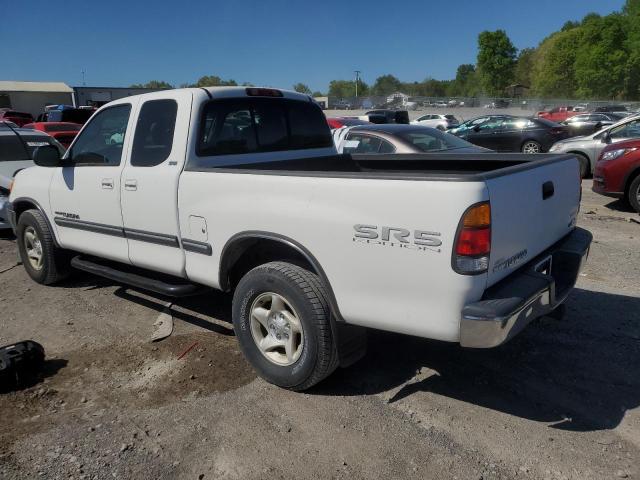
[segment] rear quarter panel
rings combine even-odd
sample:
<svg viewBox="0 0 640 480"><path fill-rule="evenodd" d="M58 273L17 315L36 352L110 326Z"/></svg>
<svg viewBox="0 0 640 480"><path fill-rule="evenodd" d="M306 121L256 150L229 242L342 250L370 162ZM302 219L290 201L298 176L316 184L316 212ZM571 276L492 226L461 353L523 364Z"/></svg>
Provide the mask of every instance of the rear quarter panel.
<svg viewBox="0 0 640 480"><path fill-rule="evenodd" d="M486 284L486 275L462 276L453 272L451 265L451 250L459 220L469 205L488 199L485 183L430 181L412 181L295 176L186 171L181 176L179 190L181 232L189 232L189 215L204 217L208 227L208 239L213 251L211 257L186 251L186 270L190 279L215 287L220 287L219 270L221 253L231 237L241 232L255 230L276 233L293 239L309 250L323 268L336 298L341 315L348 323L442 340L458 341L460 313L464 305L481 297ZM410 231L419 230L440 233L441 247L418 250L399 247L397 243L377 241L358 241L354 235L356 224L402 228Z"/></svg>

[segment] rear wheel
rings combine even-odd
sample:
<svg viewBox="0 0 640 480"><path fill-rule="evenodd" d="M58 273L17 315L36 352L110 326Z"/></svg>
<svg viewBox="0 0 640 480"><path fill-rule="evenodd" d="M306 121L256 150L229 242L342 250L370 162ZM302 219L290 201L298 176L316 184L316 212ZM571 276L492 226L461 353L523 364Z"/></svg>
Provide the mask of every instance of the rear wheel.
<svg viewBox="0 0 640 480"><path fill-rule="evenodd" d="M629 203L636 212L640 213L640 175L638 175L631 183L627 192L627 199Z"/></svg>
<svg viewBox="0 0 640 480"><path fill-rule="evenodd" d="M294 390L304 390L316 384L333 372L338 365L337 351L331 329L329 308L325 289L317 275L299 266L283 262L271 262L253 269L242 278L235 291L233 301L233 324L241 349L248 360L263 379L278 386Z"/></svg>
<svg viewBox="0 0 640 480"><path fill-rule="evenodd" d="M537 154L542 152L542 148L541 144L533 140L529 140L525 142L524 142L521 149L522 153L529 154Z"/></svg>
<svg viewBox="0 0 640 480"><path fill-rule="evenodd" d="M25 269L31 278L38 283L48 285L56 282L67 276L69 271L69 257L68 253L56 247L52 233L44 217L38 210L32 209L24 212L20 215L16 229L17 241L20 257Z"/></svg>

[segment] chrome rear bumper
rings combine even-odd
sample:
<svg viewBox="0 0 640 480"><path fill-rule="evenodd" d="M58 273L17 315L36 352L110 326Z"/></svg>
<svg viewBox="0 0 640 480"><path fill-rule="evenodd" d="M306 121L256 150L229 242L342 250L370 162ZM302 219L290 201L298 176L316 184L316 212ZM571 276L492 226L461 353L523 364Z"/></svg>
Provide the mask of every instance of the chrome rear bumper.
<svg viewBox="0 0 640 480"><path fill-rule="evenodd" d="M586 230L577 227L573 232L530 262L524 267L488 289L481 300L463 308L460 329L460 344L465 347L476 348L488 348L495 347L507 341L518 333L528 324L535 319L548 314L564 302L575 284L579 273L588 256L592 235Z"/></svg>

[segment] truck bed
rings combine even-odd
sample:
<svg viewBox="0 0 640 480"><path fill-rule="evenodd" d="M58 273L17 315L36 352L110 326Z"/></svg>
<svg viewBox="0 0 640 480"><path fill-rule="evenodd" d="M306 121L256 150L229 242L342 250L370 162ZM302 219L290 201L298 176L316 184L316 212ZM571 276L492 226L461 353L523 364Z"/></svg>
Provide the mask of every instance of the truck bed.
<svg viewBox="0 0 640 480"><path fill-rule="evenodd" d="M260 174L330 177L364 178L404 180L465 181L483 181L562 161L573 156L565 154L539 154L535 155L515 153L511 154L485 153L480 154L432 153L418 154L340 155L266 162L258 163L254 162L214 168L199 168L187 165L186 171L212 171Z"/></svg>

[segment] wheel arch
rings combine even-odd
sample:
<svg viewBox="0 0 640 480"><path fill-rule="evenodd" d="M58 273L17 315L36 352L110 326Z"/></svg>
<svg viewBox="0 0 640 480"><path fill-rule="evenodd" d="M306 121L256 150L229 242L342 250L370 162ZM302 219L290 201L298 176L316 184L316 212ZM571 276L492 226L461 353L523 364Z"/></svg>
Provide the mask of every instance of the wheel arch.
<svg viewBox="0 0 640 480"><path fill-rule="evenodd" d="M333 316L338 322L344 322L341 314L331 285L320 263L310 251L300 243L295 240L283 235L271 232L261 231L245 231L237 234L230 238L222 249L219 272L220 288L226 291L231 290L244 274L258 265L272 261L287 260L306 266L319 276L325 287L329 297L329 301Z"/></svg>
<svg viewBox="0 0 640 480"><path fill-rule="evenodd" d="M60 247L56 235L56 231L53 227L48 216L42 207L35 199L28 197L19 197L12 201L11 204L15 217L15 224L16 229L21 214L30 209L36 209L41 213L45 220L53 238L56 247Z"/></svg>
<svg viewBox="0 0 640 480"><path fill-rule="evenodd" d="M593 173L594 166L592 161L589 155L586 153L582 151L576 150L572 150L565 153L570 154L576 155L580 158L584 158L587 161L588 165L588 171L587 173L589 174Z"/></svg>
<svg viewBox="0 0 640 480"><path fill-rule="evenodd" d="M627 174L624 181L624 193L627 197L632 182L639 176L640 176L640 165L638 165L628 173Z"/></svg>

